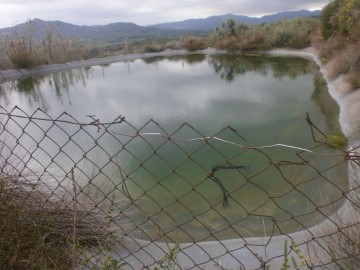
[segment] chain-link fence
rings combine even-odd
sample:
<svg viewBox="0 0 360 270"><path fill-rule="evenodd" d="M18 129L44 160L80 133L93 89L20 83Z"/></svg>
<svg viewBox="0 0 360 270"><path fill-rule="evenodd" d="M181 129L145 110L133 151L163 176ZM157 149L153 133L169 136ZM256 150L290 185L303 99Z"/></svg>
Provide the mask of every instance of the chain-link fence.
<svg viewBox="0 0 360 270"><path fill-rule="evenodd" d="M306 117L313 142L308 148L285 144L254 145L233 128L227 126L216 134L202 134L196 128L186 123L170 131L164 129L152 119L140 127L134 126L121 116L106 124L92 115L85 124L65 112L55 119L40 109L29 115L17 107L10 111L0 107L1 120L0 135L1 140L0 215L0 269L269 269L355 269L360 267L359 252L359 208L358 147L355 136L347 142L340 135L326 136Z"/></svg>

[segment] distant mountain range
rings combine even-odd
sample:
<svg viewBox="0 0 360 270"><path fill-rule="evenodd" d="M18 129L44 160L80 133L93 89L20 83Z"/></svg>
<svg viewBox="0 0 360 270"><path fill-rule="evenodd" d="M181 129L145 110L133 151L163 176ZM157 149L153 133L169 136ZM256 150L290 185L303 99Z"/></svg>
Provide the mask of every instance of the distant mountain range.
<svg viewBox="0 0 360 270"><path fill-rule="evenodd" d="M80 26L60 21L45 21L38 19L34 19L34 33L33 38L41 40L45 37L47 29L51 26L54 33L58 31L64 36L68 38L75 38L91 40L121 41L127 39L140 39L154 37L168 37L194 33L201 31L206 32L211 31L227 19L232 18L236 21L253 25L277 21L283 19L291 19L297 17L304 17L319 16L322 11L315 11L302 10L298 11L283 12L271 15L264 16L260 18L229 14L218 16L213 16L203 19L192 19L176 22L171 22L163 23L147 26L140 26L133 23L127 23L121 22L104 25L84 26ZM23 32L25 28L25 22L16 26L0 29L0 40L4 40L12 37L16 31L19 33Z"/></svg>
<svg viewBox="0 0 360 270"><path fill-rule="evenodd" d="M34 31L33 38L36 40L44 39L50 26L55 35L58 31L61 35L71 39L74 38L89 40L104 40L114 42L129 39L140 39L158 36L167 36L183 34L185 31L180 31L156 28L154 27L145 27L137 25L133 23L127 23L121 22L104 25L84 26L80 26L60 21L45 21L38 19L33 19ZM0 40L4 40L13 37L16 32L20 33L24 32L27 24L23 23L12 27L0 29Z"/></svg>
<svg viewBox="0 0 360 270"><path fill-rule="evenodd" d="M303 10L298 11L282 12L270 15L267 15L259 18L255 17L251 17L240 15L229 14L217 16L213 16L203 19L192 19L176 22L170 22L152 25L150 26L163 29L170 29L193 30L201 30L205 31L214 29L227 19L231 18L240 23L245 23L250 25L274 22L283 19L291 19L297 17L316 17L320 16L321 12L320 10L313 11Z"/></svg>

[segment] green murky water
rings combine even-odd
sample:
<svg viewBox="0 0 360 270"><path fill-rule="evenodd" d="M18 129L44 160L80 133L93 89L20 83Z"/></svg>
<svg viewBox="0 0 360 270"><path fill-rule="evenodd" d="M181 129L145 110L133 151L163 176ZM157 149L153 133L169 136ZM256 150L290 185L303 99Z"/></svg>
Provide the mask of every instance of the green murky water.
<svg viewBox="0 0 360 270"><path fill-rule="evenodd" d="M321 156L282 146L256 149L252 147L280 144L306 148L318 153L335 154L336 150L313 142L310 129L305 120L306 112L310 115L313 122L326 134L339 133L338 108L329 95L315 63L299 58L226 55L190 55L164 58L159 57L69 71L0 84L2 106L10 109L16 104L29 114L39 107L52 117L66 111L80 121L89 121L89 115L102 121L112 121L118 115L123 115L128 123L113 126L111 132L101 136L98 141L102 146L100 150L87 152L88 160L83 160L83 152L73 147L64 148L67 154L86 169L86 161L93 160L107 177L97 176L92 180L106 192L117 186L117 196L123 197L125 193L131 198L135 215L130 219L145 230L137 237L181 242L269 235L296 231L315 224L323 219L322 214L331 214L340 204L341 192L347 185L345 165L341 156ZM73 137L83 149L90 149L93 142L78 135ZM57 156L58 163L67 166L66 157ZM46 148L56 153L56 148L49 141ZM61 136L63 131L53 131L53 136ZM128 137L119 134L137 134L142 136ZM224 209L224 199L229 204ZM36 138L35 128L31 134ZM200 138L214 136L206 140ZM165 134L166 139L157 133Z"/></svg>

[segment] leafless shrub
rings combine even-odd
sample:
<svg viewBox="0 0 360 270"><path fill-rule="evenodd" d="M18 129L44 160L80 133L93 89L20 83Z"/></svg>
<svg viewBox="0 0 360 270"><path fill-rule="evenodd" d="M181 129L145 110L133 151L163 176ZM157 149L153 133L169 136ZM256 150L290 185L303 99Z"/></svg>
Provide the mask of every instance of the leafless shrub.
<svg viewBox="0 0 360 270"><path fill-rule="evenodd" d="M347 270L360 268L360 232L359 228L360 220L360 199L359 190L360 192L359 170L360 166L356 162L352 161L349 168L350 178L349 190L345 195L347 204L342 211L335 212L335 213L331 218L332 222L322 226L321 229L320 235L324 235L320 241L324 243L325 258L323 255L322 262L324 263L330 260L331 262L331 269L343 269Z"/></svg>
<svg viewBox="0 0 360 270"><path fill-rule="evenodd" d="M46 36L43 42L45 56L46 62L50 64L55 63L64 63L69 59L69 55L70 43L68 39L64 38L60 32L59 27L59 26L54 30L52 25L49 25L46 34Z"/></svg>
<svg viewBox="0 0 360 270"><path fill-rule="evenodd" d="M164 48L159 45L146 45L144 48L143 52L147 53L156 52L160 52L164 50Z"/></svg>
<svg viewBox="0 0 360 270"><path fill-rule="evenodd" d="M200 38L198 37L193 36L186 38L183 45L185 49L189 50L190 51L194 51L204 49L206 46L205 42Z"/></svg>
<svg viewBox="0 0 360 270"><path fill-rule="evenodd" d="M176 50L181 49L181 41L170 41L166 43L165 46L166 48L170 49L174 49Z"/></svg>
<svg viewBox="0 0 360 270"><path fill-rule="evenodd" d="M5 54L9 60L15 68L29 68L38 65L40 61L37 52L36 52L33 38L34 32L34 21L28 20L25 25L25 29L24 33L19 33L18 29L16 29L15 33L11 40L5 43L4 50L5 50Z"/></svg>
<svg viewBox="0 0 360 270"><path fill-rule="evenodd" d="M238 40L233 36L230 36L223 38L220 42L216 44L216 47L219 49L223 49L231 51L235 51L239 49Z"/></svg>

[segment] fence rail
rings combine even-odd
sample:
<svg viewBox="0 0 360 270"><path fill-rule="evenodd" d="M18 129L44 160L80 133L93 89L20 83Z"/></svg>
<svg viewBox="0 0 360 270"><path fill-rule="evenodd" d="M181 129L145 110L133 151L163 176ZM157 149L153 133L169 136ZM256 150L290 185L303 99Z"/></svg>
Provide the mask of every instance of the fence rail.
<svg viewBox="0 0 360 270"><path fill-rule="evenodd" d="M40 108L30 115L17 107L9 111L0 106L0 159L1 165L0 188L0 241L4 244L0 249L0 269L354 269L360 267L359 250L360 231L359 226L359 146L355 136L345 145L342 137L329 138L306 116L313 143L307 147L283 144L254 145L233 128L227 127L210 136L185 123L172 131L163 129L156 121L150 120L141 127L134 126L122 116L106 123L91 115L88 122L82 122L65 112L55 119Z"/></svg>

